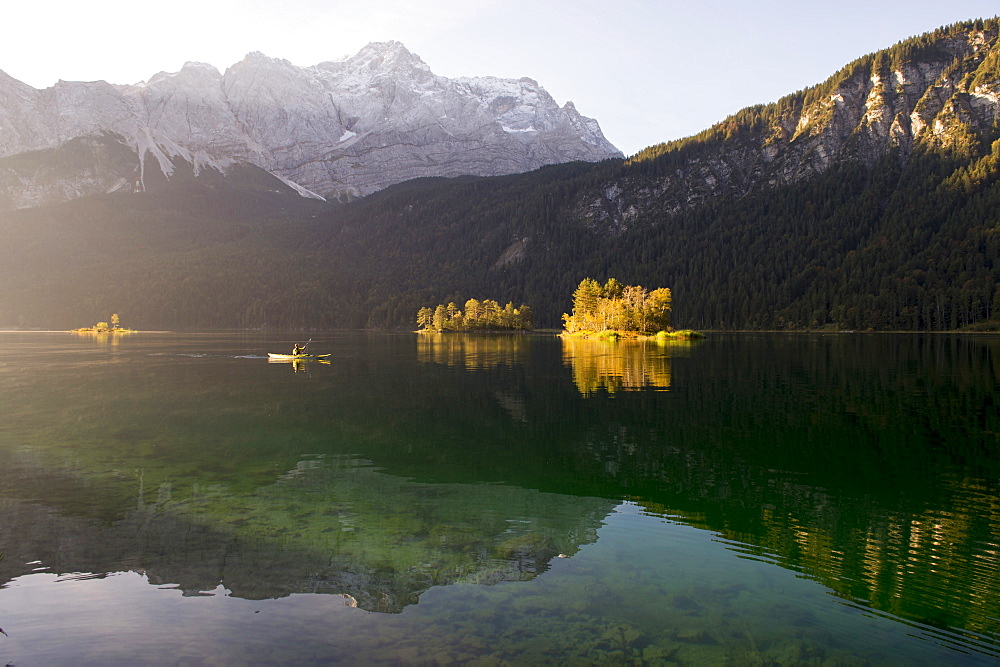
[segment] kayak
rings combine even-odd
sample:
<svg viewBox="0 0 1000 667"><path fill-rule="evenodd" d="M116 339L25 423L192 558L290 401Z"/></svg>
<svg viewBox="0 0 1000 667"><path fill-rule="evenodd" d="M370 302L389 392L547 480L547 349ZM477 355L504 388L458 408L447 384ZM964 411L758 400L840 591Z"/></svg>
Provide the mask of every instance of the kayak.
<svg viewBox="0 0 1000 667"><path fill-rule="evenodd" d="M318 355L308 354L302 354L296 355L288 354L268 353L269 359L282 360L298 360L319 359L323 359L332 356L331 354L322 354Z"/></svg>

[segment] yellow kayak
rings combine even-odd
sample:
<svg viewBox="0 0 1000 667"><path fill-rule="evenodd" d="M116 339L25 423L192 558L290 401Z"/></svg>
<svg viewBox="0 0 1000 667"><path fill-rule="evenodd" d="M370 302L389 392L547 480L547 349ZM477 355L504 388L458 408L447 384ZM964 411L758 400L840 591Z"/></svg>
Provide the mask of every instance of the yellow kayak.
<svg viewBox="0 0 1000 667"><path fill-rule="evenodd" d="M332 356L331 354L323 354L319 355L307 354L302 354L296 355L288 354L268 353L269 359L286 361L287 360L298 360L319 359L323 359Z"/></svg>

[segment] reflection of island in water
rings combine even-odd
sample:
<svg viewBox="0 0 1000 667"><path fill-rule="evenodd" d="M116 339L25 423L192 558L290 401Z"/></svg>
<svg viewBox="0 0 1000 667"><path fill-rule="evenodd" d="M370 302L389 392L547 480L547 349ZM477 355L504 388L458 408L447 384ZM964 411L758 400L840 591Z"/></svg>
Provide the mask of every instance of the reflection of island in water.
<svg viewBox="0 0 1000 667"><path fill-rule="evenodd" d="M524 361L530 347L530 338L522 334L503 334L421 333L417 338L418 359L423 362L435 363L472 369L485 369L501 365L509 366L514 363Z"/></svg>
<svg viewBox="0 0 1000 667"><path fill-rule="evenodd" d="M676 345L691 345L688 341L666 342L650 340L631 340L609 341L582 338L564 337L562 341L564 362L572 369L574 382L582 395L590 396L602 389L610 393L622 390L650 389L669 390L671 383L671 353Z"/></svg>
<svg viewBox="0 0 1000 667"><path fill-rule="evenodd" d="M669 390L671 382L671 356L684 347L689 347L694 343L684 340L629 340L611 341L596 339L566 337L561 339L564 364L571 368L573 380L581 394L589 396L602 389L610 393L623 390L650 389ZM458 334L423 334L417 337L418 360L422 361L476 370L527 362L531 347L531 338L522 335Z"/></svg>
<svg viewBox="0 0 1000 667"><path fill-rule="evenodd" d="M130 330L102 330L78 329L70 332L82 338L89 338L104 346L117 347L123 338L137 332Z"/></svg>
<svg viewBox="0 0 1000 667"><path fill-rule="evenodd" d="M593 498L580 498L494 485L422 484L381 473L362 460L308 458L270 485L249 494L230 494L224 486L176 488L168 481L153 489L145 488L142 472L131 483L138 487L138 501L123 517L110 521L81 518L30 501L0 499L0 542L8 553L0 565L0 580L5 582L40 569L62 573L111 573L130 569L145 574L153 584L175 583L189 596L224 587L234 596L249 599L279 598L296 593L342 594L350 605L381 612L400 612L430 587L458 583L493 583L528 580L547 570L551 559L576 553L581 545L595 541L598 527L617 502ZM75 485L77 481L34 471L48 485ZM3 470L24 470L32 464L7 460ZM0 487L11 489L19 481L0 478Z"/></svg>

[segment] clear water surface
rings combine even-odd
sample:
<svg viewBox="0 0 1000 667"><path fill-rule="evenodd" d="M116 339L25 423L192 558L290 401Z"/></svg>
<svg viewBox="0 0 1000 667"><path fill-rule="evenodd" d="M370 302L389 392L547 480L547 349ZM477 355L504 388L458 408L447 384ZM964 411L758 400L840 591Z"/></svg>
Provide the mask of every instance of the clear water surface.
<svg viewBox="0 0 1000 667"><path fill-rule="evenodd" d="M880 665L995 664L1000 658L1000 338L908 335L717 335L695 344L573 342L545 336L428 336L342 332L313 335L312 351L332 353L329 362L271 363L265 353L290 351L293 336L273 334L136 334L112 338L61 333L9 332L0 335L0 656L4 664L402 664L779 664Z"/></svg>

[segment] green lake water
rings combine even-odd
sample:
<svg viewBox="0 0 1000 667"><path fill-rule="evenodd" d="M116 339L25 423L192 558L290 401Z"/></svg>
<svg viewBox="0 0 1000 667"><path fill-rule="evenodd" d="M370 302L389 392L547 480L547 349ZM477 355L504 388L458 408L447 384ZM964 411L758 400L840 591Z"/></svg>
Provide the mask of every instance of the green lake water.
<svg viewBox="0 0 1000 667"><path fill-rule="evenodd" d="M331 353L330 362L274 363L265 354L291 351L294 335L141 333L114 337L9 331L0 335L0 657L3 664L342 664L985 665L1000 662L1000 337L893 335L714 335L696 343L564 341L552 336L447 336L337 332L314 334L310 351Z"/></svg>

